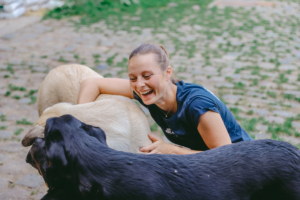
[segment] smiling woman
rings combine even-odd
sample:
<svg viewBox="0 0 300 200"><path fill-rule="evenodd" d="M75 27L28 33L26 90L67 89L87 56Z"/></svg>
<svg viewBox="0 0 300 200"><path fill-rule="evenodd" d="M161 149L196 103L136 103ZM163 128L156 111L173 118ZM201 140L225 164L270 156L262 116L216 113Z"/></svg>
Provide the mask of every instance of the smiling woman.
<svg viewBox="0 0 300 200"><path fill-rule="evenodd" d="M138 100L143 105L148 108L152 117L162 129L169 140L176 144L190 148L190 149L183 148L170 144L166 143L160 139L150 134L148 136L154 143L139 150L151 154L155 153L172 154L189 154L213 148L240 141L251 140L251 138L246 132L237 122L230 111L218 97L204 87L194 84L184 83L183 81L172 78L172 69L169 63L168 53L164 47L152 44L143 44L134 50L130 55L128 63L129 80L113 78L97 79L98 78L88 79L82 83L78 99L78 103L85 103L94 101L99 94L108 94L121 95Z"/></svg>

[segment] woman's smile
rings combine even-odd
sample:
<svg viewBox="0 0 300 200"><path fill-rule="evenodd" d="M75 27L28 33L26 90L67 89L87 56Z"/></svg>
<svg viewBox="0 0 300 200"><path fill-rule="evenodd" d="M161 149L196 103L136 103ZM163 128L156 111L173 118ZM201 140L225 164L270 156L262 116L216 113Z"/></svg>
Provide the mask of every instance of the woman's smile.
<svg viewBox="0 0 300 200"><path fill-rule="evenodd" d="M140 97L146 105L155 104L158 100L162 98L164 91L167 86L163 85L167 83L163 72L158 65L155 60L155 55L151 54L145 55L139 55L134 57L130 59L129 64L129 74L130 84L132 88Z"/></svg>

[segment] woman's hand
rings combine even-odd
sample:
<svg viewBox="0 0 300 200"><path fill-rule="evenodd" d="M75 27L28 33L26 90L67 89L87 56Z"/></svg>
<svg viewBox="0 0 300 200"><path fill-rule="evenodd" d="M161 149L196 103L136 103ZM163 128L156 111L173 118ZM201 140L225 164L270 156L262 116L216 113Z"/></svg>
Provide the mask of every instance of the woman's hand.
<svg viewBox="0 0 300 200"><path fill-rule="evenodd" d="M163 140L156 136L152 134L148 134L149 139L152 140L153 143L151 145L144 147L140 148L140 151L143 152L150 154L174 154L174 152L173 151L176 146L167 143L163 141Z"/></svg>

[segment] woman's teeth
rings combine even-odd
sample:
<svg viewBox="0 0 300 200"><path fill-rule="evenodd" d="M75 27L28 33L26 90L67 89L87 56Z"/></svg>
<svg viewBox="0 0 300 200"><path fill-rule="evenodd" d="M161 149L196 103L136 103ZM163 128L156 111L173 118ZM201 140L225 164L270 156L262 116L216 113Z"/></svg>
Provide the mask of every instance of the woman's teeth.
<svg viewBox="0 0 300 200"><path fill-rule="evenodd" d="M148 91L140 94L145 95L150 94L153 90L150 90Z"/></svg>

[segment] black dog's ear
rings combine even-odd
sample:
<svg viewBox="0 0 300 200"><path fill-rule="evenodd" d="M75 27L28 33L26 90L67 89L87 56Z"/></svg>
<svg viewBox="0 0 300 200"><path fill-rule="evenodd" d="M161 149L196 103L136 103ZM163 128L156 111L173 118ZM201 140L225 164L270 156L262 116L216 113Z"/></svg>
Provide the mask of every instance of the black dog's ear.
<svg viewBox="0 0 300 200"><path fill-rule="evenodd" d="M65 154L64 146L62 141L58 141L60 142L52 142L50 143L48 148L47 149L47 154L49 165L52 166L52 165L60 168L61 169L65 167L67 167L68 162L66 157Z"/></svg>
<svg viewBox="0 0 300 200"><path fill-rule="evenodd" d="M106 145L107 145L106 141L106 137L105 133L101 128L92 126L90 125L88 125L84 123L82 123L82 129L86 131L85 132L91 136L95 137L97 139L102 143Z"/></svg>
<svg viewBox="0 0 300 200"><path fill-rule="evenodd" d="M66 167L68 163L65 154L65 148L64 139L59 129L55 128L61 125L57 118L49 118L46 123L45 132L44 130L46 147L46 152L49 164L49 167L53 165L58 167L62 169L61 167ZM55 120L55 124L54 126L54 122Z"/></svg>

